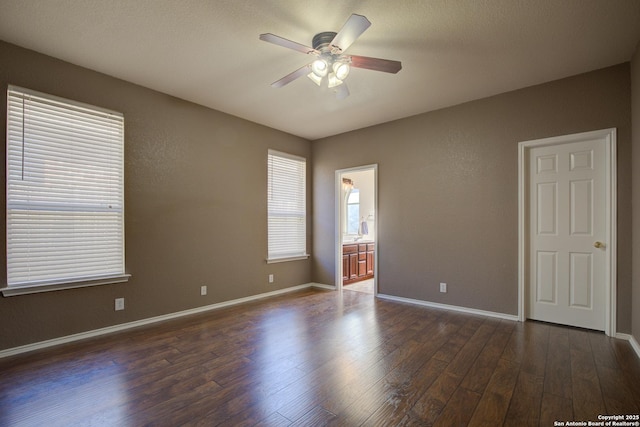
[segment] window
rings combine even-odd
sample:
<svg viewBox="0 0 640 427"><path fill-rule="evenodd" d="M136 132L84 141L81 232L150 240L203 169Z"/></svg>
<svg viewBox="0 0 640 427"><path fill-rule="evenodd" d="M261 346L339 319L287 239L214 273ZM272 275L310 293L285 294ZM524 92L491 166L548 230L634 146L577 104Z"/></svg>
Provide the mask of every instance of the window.
<svg viewBox="0 0 640 427"><path fill-rule="evenodd" d="M307 258L306 247L306 160L303 158L275 151L269 150L268 159L268 262L276 262Z"/></svg>
<svg viewBox="0 0 640 427"><path fill-rule="evenodd" d="M359 190L354 188L350 192L347 201L347 234L359 234L360 223L359 220L360 215L359 214L360 207L359 198Z"/></svg>
<svg viewBox="0 0 640 427"><path fill-rule="evenodd" d="M6 198L7 287L2 290L5 295L10 295L125 281L129 278L124 272L124 199L123 195L124 119L121 114L9 85L7 96L7 169Z"/></svg>

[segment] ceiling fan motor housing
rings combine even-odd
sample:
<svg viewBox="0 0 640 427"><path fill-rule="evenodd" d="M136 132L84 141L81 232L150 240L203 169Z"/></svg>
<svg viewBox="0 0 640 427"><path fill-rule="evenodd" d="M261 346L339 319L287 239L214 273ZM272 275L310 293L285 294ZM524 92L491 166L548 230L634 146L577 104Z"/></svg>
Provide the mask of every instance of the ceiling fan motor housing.
<svg viewBox="0 0 640 427"><path fill-rule="evenodd" d="M314 49L322 52L324 48L329 47L331 42L337 34L336 32L323 32L316 34L313 38L312 42L312 46Z"/></svg>

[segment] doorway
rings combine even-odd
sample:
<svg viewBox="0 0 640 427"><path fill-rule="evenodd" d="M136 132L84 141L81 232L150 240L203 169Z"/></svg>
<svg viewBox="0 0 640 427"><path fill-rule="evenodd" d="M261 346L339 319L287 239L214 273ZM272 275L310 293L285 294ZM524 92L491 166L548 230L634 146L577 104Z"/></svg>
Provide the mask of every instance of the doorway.
<svg viewBox="0 0 640 427"><path fill-rule="evenodd" d="M336 209L335 216L336 232L335 237L336 268L335 277L336 289L340 291L345 290L367 293L377 295L378 284L377 277L378 254L377 185L377 164L338 170L335 173L335 202Z"/></svg>
<svg viewBox="0 0 640 427"><path fill-rule="evenodd" d="M604 331L608 335L615 335L616 301L616 160L616 133L615 128L524 142L519 143L519 317L521 321L532 319Z"/></svg>

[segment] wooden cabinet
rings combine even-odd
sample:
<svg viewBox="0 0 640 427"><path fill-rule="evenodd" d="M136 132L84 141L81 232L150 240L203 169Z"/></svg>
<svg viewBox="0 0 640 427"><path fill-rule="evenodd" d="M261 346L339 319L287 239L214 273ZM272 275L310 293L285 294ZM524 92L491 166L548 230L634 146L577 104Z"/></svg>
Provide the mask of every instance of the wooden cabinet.
<svg viewBox="0 0 640 427"><path fill-rule="evenodd" d="M372 251L368 251L367 254L366 261L367 269L366 274L369 275L373 276L374 272L374 259L375 261L374 252Z"/></svg>
<svg viewBox="0 0 640 427"><path fill-rule="evenodd" d="M369 279L374 277L375 249L375 243L353 243L353 244L343 244L343 270L342 274L343 284L348 284L363 280Z"/></svg>

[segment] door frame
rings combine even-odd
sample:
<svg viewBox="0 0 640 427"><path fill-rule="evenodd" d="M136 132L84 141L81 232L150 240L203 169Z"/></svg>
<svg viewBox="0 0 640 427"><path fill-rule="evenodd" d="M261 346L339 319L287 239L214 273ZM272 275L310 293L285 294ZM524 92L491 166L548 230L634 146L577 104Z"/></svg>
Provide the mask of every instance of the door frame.
<svg viewBox="0 0 640 427"><path fill-rule="evenodd" d="M335 286L336 290L341 291L343 286L342 279L342 242L341 238L343 231L343 222L341 217L342 195L342 175L349 173L373 170L374 188L374 210L375 214L374 229L374 234L375 238L374 245L374 296L378 296L378 278L379 274L378 251L379 234L378 233L379 228L378 201L378 164L372 164L349 168L335 170L335 186L334 190L335 200L335 210L334 217L335 229L334 242L335 264L336 268L335 275Z"/></svg>
<svg viewBox="0 0 640 427"><path fill-rule="evenodd" d="M527 319L529 279L529 257L528 251L529 243L528 216L529 212L528 191L528 181L529 172L528 163L530 150L535 147L560 145L591 138L598 139L604 138L605 150L605 201L606 239L608 251L605 260L605 333L609 336L616 336L617 292L617 165L616 147L617 143L616 128L593 131L519 142L518 147L518 294L518 319L523 322Z"/></svg>

